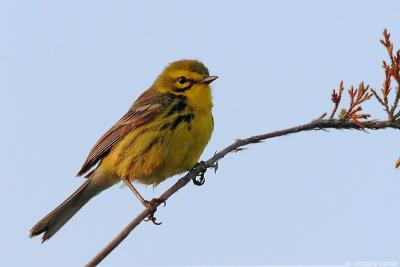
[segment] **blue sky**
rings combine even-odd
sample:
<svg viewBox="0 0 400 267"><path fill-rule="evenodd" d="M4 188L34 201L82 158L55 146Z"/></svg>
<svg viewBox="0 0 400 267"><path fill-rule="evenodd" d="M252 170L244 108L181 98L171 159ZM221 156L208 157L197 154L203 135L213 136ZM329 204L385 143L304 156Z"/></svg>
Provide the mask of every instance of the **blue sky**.
<svg viewBox="0 0 400 267"><path fill-rule="evenodd" d="M219 79L213 84L215 129L212 139L201 158L206 159L236 139L305 123L331 109L330 94L342 79L346 85L357 84L361 79L378 90L384 80L380 62L387 55L378 41L385 26L391 31L394 43L400 47L399 1L124 1L4 1L0 3L0 110L2 122L0 163L2 167L2 185L0 189L0 205L3 215L0 226L3 231L0 243L3 252L0 260L2 266L82 266L142 209L129 190L115 186L94 199L46 244L41 245L39 239L28 240L27 235L32 225L69 195L83 180L74 176L97 138L122 116L139 94L150 86L156 76L168 62L184 58L201 59ZM207 182L203 187L187 186L168 201L167 207L158 209L157 217L164 222L159 228L144 222L104 262L103 266L203 264L343 264L347 261L399 260L400 242L400 173L392 167L400 152L398 133L393 130L362 132L332 130L302 133L250 146L248 150L228 156L221 161L218 173L207 172ZM175 181L176 176L156 188L137 186L148 199L157 196ZM364 107L375 118L385 118L382 108L374 101Z"/></svg>

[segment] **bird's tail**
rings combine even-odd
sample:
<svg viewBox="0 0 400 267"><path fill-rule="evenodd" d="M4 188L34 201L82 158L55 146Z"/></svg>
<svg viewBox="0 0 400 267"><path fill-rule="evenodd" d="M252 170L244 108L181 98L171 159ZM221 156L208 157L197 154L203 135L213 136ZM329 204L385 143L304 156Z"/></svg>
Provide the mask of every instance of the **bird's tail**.
<svg viewBox="0 0 400 267"><path fill-rule="evenodd" d="M104 190L110 187L116 183L116 181L112 179L97 179L101 178L94 173L91 177L86 180L76 191L57 207L37 223L30 231L30 238L44 233L42 239L42 243L50 238L72 217L92 198Z"/></svg>

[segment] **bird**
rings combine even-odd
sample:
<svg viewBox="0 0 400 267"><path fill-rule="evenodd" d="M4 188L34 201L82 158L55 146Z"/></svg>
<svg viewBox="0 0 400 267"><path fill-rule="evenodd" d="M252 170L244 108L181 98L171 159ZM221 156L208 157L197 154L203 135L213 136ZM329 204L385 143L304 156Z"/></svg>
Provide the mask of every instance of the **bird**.
<svg viewBox="0 0 400 267"><path fill-rule="evenodd" d="M85 205L91 199L103 191L122 181L135 195L145 207L149 206L150 201L145 200L134 186L133 182L156 186L167 178L189 170L196 165L211 137L214 127L214 119L212 113L212 94L210 84L219 77L210 75L207 67L200 60L190 59L183 59L168 64L158 76L150 87L139 96L129 109L94 145L77 174L86 178L82 185L58 206L31 228L29 238L43 234L42 243L49 239ZM151 221L155 222L155 218L151 217Z"/></svg>

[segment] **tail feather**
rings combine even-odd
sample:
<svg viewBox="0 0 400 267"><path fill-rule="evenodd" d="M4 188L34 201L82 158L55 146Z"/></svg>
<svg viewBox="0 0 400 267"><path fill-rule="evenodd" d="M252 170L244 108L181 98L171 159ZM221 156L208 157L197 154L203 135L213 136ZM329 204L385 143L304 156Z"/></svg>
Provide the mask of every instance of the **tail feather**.
<svg viewBox="0 0 400 267"><path fill-rule="evenodd" d="M92 177L86 180L76 191L57 207L37 223L30 231L29 238L45 233L42 238L42 243L49 239L72 217L92 198L113 184L107 183L97 183L94 179L93 175Z"/></svg>

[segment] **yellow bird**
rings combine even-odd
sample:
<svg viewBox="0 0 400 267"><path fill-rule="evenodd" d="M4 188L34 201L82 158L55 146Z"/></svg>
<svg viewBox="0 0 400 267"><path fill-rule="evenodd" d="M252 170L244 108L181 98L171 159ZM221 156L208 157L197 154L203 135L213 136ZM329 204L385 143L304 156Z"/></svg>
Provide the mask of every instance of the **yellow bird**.
<svg viewBox="0 0 400 267"><path fill-rule="evenodd" d="M186 171L195 166L211 136L214 124L212 114L212 96L209 84L219 77L210 75L206 65L196 60L180 60L169 64L157 78L151 87L139 96L125 115L99 139L92 149L77 176L85 175L87 179L74 193L36 224L30 231L30 237L43 234L42 243L50 238L81 208L92 198L104 190L122 181L134 192L143 205L147 206L149 202L144 200L132 184L133 181L149 185L157 185L169 177Z"/></svg>

